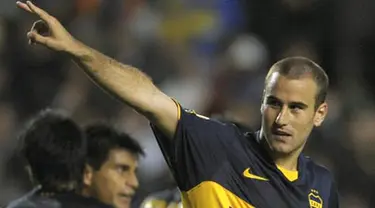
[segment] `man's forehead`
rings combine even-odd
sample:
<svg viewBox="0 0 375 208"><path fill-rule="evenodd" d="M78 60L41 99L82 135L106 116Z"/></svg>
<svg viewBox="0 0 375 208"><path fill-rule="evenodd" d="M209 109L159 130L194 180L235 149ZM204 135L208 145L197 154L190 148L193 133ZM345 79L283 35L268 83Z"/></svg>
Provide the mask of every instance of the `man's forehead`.
<svg viewBox="0 0 375 208"><path fill-rule="evenodd" d="M138 155L135 154L125 149L119 148L114 149L110 150L107 160L110 162L117 164L121 163L125 163L129 165L137 165L138 163L138 159L139 159Z"/></svg>
<svg viewBox="0 0 375 208"><path fill-rule="evenodd" d="M294 74L286 75L288 74L283 74L277 71L270 73L266 78L267 83L273 83L277 81L278 81L278 79L282 78L290 80L309 80L314 82L315 83L313 74L308 72L303 73L299 74Z"/></svg>
<svg viewBox="0 0 375 208"><path fill-rule="evenodd" d="M266 97L271 95L277 98L282 99L290 100L299 102L303 101L304 102L315 102L317 91L317 86L311 76L306 76L298 78L289 78L285 76L281 75L277 72L274 72L269 78L266 84L265 89L265 95Z"/></svg>

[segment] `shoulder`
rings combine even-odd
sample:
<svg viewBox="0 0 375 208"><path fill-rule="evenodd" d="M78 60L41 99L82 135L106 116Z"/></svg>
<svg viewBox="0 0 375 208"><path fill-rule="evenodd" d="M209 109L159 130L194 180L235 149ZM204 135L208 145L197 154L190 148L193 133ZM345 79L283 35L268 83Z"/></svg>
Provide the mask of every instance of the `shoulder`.
<svg viewBox="0 0 375 208"><path fill-rule="evenodd" d="M20 198L10 202L6 207L7 208L12 208L27 207L31 207L35 206L35 204L31 202L31 201L27 199L22 197L23 198Z"/></svg>
<svg viewBox="0 0 375 208"><path fill-rule="evenodd" d="M7 208L37 208L35 207L42 208L60 208L61 206L61 205L58 201L45 197L33 196L26 199L24 198L14 201L7 206Z"/></svg>
<svg viewBox="0 0 375 208"><path fill-rule="evenodd" d="M243 125L238 124L226 119L215 117L208 117L195 112L194 110L186 109L181 109L181 116L179 122L178 129L183 131L192 133L191 136L201 136L208 137L206 136L226 138L237 136L241 133L242 129L241 129Z"/></svg>
<svg viewBox="0 0 375 208"><path fill-rule="evenodd" d="M96 199L91 197L86 197L73 193L67 193L63 194L59 194L54 197L55 199L61 203L62 207L73 207L78 208L82 207L99 208L108 208L112 207L108 205L103 203Z"/></svg>
<svg viewBox="0 0 375 208"><path fill-rule="evenodd" d="M326 182L332 182L334 181L333 176L330 170L326 167L322 165L317 163L307 156L303 156L303 158L305 161L307 171L315 177L320 178L318 179L323 180Z"/></svg>
<svg viewBox="0 0 375 208"><path fill-rule="evenodd" d="M34 201L35 200L35 196L36 192L40 189L40 187L36 187L21 197L10 202L6 207L7 208L27 207L35 207L36 205Z"/></svg>

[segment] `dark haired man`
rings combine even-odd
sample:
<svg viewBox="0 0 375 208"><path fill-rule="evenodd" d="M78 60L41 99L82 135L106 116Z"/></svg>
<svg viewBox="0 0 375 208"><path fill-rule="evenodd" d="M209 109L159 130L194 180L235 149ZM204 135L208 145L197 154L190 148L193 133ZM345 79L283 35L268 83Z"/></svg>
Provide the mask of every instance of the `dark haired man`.
<svg viewBox="0 0 375 208"><path fill-rule="evenodd" d="M138 166L138 157L145 154L144 153L139 143L125 133L120 132L109 126L102 124L89 125L85 130L85 132L88 142L87 162L83 183L83 195L97 198L102 202L111 205L116 208L130 208L132 198L139 184L136 173Z"/></svg>
<svg viewBox="0 0 375 208"><path fill-rule="evenodd" d="M109 207L92 198L83 197L75 193L80 189L85 162L86 146L86 140L80 128L69 118L59 113L49 110L44 110L32 120L23 133L20 139L20 151L21 155L25 160L30 177L32 181L36 186L33 190L23 197L10 203L7 208L25 208L29 207L54 208L75 207L79 208L88 207Z"/></svg>

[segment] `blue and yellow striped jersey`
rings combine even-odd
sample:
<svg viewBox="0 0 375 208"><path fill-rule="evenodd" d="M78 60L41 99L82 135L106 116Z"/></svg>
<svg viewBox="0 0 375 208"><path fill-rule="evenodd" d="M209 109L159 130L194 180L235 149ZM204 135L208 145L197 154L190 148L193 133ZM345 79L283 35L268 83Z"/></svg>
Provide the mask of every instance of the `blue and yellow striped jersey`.
<svg viewBox="0 0 375 208"><path fill-rule="evenodd" d="M324 208L335 208L339 207L337 192L333 179L328 170L316 164L310 159L301 155L298 162L298 171L288 171L277 167L259 142L259 134L255 132L243 132L236 125L217 121L180 108L179 119L174 141L169 140L153 125L153 130L164 155L181 191L184 207L203 208Z"/></svg>

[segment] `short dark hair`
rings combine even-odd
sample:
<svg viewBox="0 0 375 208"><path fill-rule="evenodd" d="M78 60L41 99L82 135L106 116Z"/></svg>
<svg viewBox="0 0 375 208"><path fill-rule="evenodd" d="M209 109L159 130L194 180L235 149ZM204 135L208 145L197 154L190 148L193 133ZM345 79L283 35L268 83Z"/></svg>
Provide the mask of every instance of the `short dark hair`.
<svg viewBox="0 0 375 208"><path fill-rule="evenodd" d="M114 128L102 123L99 123L90 125L85 128L85 132L88 142L87 163L96 170L100 170L101 167L105 162L108 159L109 153L111 150L120 148L130 152L138 156L140 155L144 155L144 152L140 144L134 139L127 134L119 131Z"/></svg>
<svg viewBox="0 0 375 208"><path fill-rule="evenodd" d="M20 136L20 152L31 169L33 179L42 185L42 189L46 191L58 192L63 191L73 191L81 182L85 163L86 143L83 133L74 121L60 113L48 109L42 111L32 119Z"/></svg>
<svg viewBox="0 0 375 208"><path fill-rule="evenodd" d="M326 73L318 64L307 58L303 57L288 57L277 62L271 67L266 77L265 82L265 87L267 87L269 80L273 73L277 72L281 75L293 79L297 79L301 78L305 76L310 76L314 80L317 85L318 89L315 99L315 104L316 108L321 104L325 102L328 90L329 84L329 79Z"/></svg>

